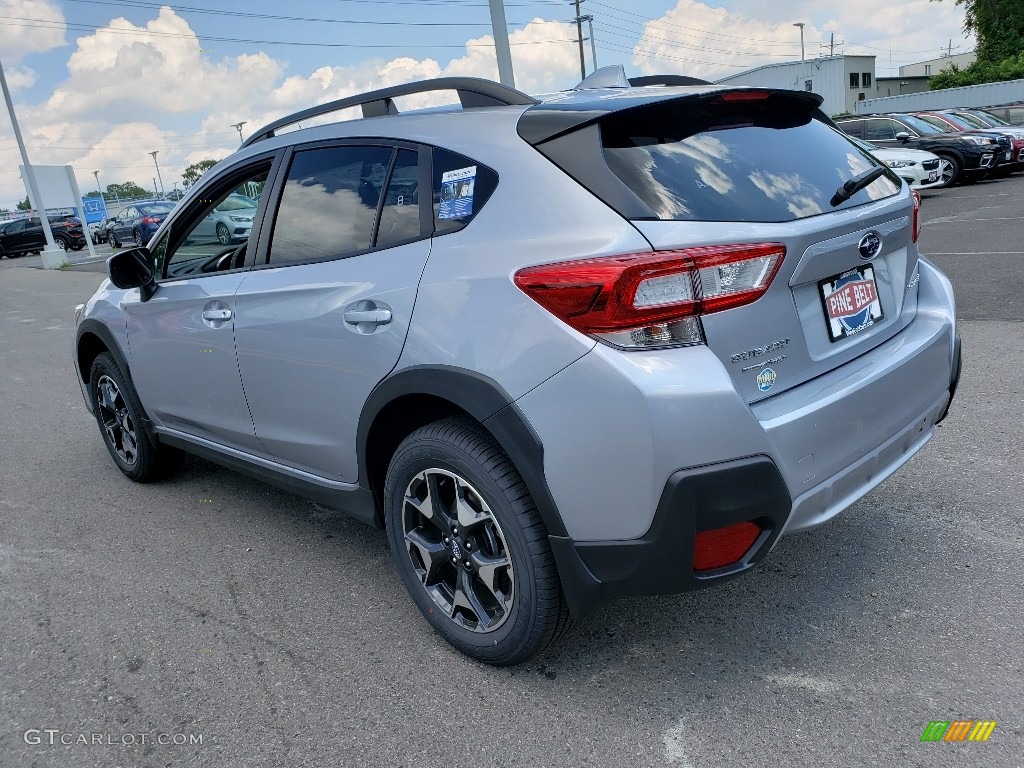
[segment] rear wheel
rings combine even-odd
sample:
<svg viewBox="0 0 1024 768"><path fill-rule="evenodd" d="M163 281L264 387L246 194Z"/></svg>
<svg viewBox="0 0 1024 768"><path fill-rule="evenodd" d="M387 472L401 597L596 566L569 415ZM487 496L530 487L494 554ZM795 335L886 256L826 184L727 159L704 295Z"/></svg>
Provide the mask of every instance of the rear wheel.
<svg viewBox="0 0 1024 768"><path fill-rule="evenodd" d="M65 251L69 250L69 243L64 239L60 237L55 238L55 242L58 248Z"/></svg>
<svg viewBox="0 0 1024 768"><path fill-rule="evenodd" d="M498 665L518 664L539 653L569 627L569 617L544 526L522 478L498 444L478 423L464 417L441 420L415 431L402 442L391 460L385 483L385 513L391 550L403 582L427 621L450 644L475 659Z"/></svg>
<svg viewBox="0 0 1024 768"><path fill-rule="evenodd" d="M136 229L133 232L134 241L137 247L141 247L145 245L140 231Z"/></svg>
<svg viewBox="0 0 1024 768"><path fill-rule="evenodd" d="M105 351L94 360L90 373L90 390L93 400L95 416L106 446L115 463L125 476L137 482L150 482L169 474L179 467L184 456L180 450L152 443L142 428L144 413L129 377L123 373L111 354Z"/></svg>

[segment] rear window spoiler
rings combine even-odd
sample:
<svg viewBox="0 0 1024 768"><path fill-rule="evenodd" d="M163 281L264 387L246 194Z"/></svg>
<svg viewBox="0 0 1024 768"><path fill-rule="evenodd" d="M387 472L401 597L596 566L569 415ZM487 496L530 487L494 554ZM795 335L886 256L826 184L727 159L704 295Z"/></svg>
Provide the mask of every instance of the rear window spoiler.
<svg viewBox="0 0 1024 768"><path fill-rule="evenodd" d="M655 76L650 78L634 78L628 88L617 87L604 90L583 90L566 92L532 106L524 111L517 124L517 131L521 138L534 146L599 121L610 114L636 108L641 109L656 103L676 100L681 101L713 97L730 93L765 93L767 98L774 98L800 104L809 112L817 111L823 101L822 96L810 92L773 88L761 88L720 84L696 85L664 85L669 76ZM647 81L639 85L633 81Z"/></svg>

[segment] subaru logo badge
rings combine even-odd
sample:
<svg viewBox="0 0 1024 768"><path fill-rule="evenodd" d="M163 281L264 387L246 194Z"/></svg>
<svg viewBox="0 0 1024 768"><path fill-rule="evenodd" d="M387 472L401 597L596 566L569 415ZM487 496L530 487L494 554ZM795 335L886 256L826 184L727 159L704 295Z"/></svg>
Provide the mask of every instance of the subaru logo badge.
<svg viewBox="0 0 1024 768"><path fill-rule="evenodd" d="M866 260L871 260L881 252L882 242L880 235L876 232L872 231L863 236L858 245L859 254L861 259Z"/></svg>

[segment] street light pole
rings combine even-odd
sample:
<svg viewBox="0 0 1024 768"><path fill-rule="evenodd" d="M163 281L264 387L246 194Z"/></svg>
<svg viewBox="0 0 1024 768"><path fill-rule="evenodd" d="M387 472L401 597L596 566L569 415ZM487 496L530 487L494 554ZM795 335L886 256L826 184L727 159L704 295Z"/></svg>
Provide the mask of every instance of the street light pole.
<svg viewBox="0 0 1024 768"><path fill-rule="evenodd" d="M28 186L32 201L37 207L37 214L41 221L46 247L43 258L44 268L52 268L67 260L60 252L53 237L44 201L41 199L33 167L30 163L27 152L16 117L6 78L0 63L0 84L9 114L17 143L24 164L25 180ZM59 259L50 266L49 262L54 254L60 254Z"/></svg>
<svg viewBox="0 0 1024 768"><path fill-rule="evenodd" d="M792 25L800 28L801 53L801 62L805 61L804 34L804 29L805 23L799 22Z"/></svg>
<svg viewBox="0 0 1024 768"><path fill-rule="evenodd" d="M103 199L103 195L99 180L99 171L94 169L93 174L97 184L97 190L100 196L101 202Z"/></svg>
<svg viewBox="0 0 1024 768"><path fill-rule="evenodd" d="M246 123L248 121L242 121L231 126L231 127L235 128L239 133L240 143L244 142L243 141L242 132L242 128Z"/></svg>
<svg viewBox="0 0 1024 768"><path fill-rule="evenodd" d="M515 84L506 19L503 0L489 0L489 5L500 83L514 89Z"/></svg>
<svg viewBox="0 0 1024 768"><path fill-rule="evenodd" d="M165 197L164 184L163 186L162 178L156 157L159 151L153 151L148 153L153 157L155 167L157 172L160 185L161 194Z"/></svg>

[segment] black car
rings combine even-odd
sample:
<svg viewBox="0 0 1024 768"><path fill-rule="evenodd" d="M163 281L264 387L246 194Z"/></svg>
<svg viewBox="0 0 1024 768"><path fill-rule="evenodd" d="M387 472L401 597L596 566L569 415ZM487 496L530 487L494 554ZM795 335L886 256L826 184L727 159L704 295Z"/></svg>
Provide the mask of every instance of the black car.
<svg viewBox="0 0 1024 768"><path fill-rule="evenodd" d="M942 174L945 185L951 185L959 181L968 182L980 180L990 173L1011 152L1010 139L992 134L971 134L946 133L918 117L906 113L842 118L835 121L839 128L849 135L859 138L879 147L920 149L931 152L940 158Z"/></svg>
<svg viewBox="0 0 1024 768"><path fill-rule="evenodd" d="M0 257L6 256L12 258L22 255L41 251L47 246L41 221L37 216L17 220L7 223L0 232ZM49 221L53 237L58 247L71 251L81 250L86 244L86 238L80 220L73 216L50 216Z"/></svg>

